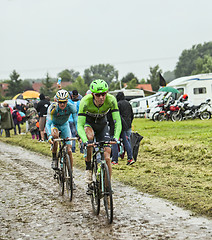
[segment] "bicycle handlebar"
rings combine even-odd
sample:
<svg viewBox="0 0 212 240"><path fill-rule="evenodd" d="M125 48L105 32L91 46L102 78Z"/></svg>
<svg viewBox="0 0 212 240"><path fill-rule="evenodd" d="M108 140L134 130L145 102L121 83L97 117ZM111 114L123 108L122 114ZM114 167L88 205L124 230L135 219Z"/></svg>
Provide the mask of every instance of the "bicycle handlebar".
<svg viewBox="0 0 212 240"><path fill-rule="evenodd" d="M72 138L68 138L62 139L63 138L54 139L52 140L56 142L57 141L66 141L64 142L74 140L78 140L78 138L76 137L70 137Z"/></svg>
<svg viewBox="0 0 212 240"><path fill-rule="evenodd" d="M101 141L99 142L95 142L87 144L86 148L87 147L93 147L102 145L107 144L117 144L117 142L115 141Z"/></svg>

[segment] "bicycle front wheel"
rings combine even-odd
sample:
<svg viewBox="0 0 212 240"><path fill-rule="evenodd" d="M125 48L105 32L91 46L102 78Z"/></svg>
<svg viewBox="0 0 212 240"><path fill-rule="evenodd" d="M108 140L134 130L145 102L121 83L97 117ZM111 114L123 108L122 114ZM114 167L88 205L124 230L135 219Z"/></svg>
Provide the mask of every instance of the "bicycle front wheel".
<svg viewBox="0 0 212 240"><path fill-rule="evenodd" d="M92 184L92 194L89 196L91 196L91 200L93 212L95 215L99 215L100 209L100 180L98 175L97 177L97 162L95 161L93 161L92 172L92 177L93 181Z"/></svg>
<svg viewBox="0 0 212 240"><path fill-rule="evenodd" d="M59 169L57 173L57 180L59 188L59 195L62 195L60 196L64 195L64 176L63 169Z"/></svg>
<svg viewBox="0 0 212 240"><path fill-rule="evenodd" d="M107 164L105 163L103 166L102 170L103 172L103 179L102 177L103 184L104 190L103 188L104 198L104 204L107 217L109 225L110 224L113 222L113 200L111 184L109 172Z"/></svg>
<svg viewBox="0 0 212 240"><path fill-rule="evenodd" d="M66 185L66 189L69 200L72 201L73 195L73 177L71 165L70 159L68 154L66 153L64 153L64 176Z"/></svg>

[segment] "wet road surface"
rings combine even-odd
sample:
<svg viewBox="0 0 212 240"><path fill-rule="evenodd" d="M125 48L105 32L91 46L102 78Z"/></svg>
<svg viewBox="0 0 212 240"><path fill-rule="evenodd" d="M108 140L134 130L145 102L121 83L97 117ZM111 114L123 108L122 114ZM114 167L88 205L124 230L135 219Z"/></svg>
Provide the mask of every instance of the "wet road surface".
<svg viewBox="0 0 212 240"><path fill-rule="evenodd" d="M51 159L47 157L31 152L19 147L16 147L0 142L0 240L14 239L18 240L25 239L91 239L158 239L199 239L203 240L212 239L212 220L201 217L193 217L191 212L183 210L173 205L169 202L139 192L132 188L115 181L112 182L114 193L114 221L112 225L107 225L104 209L102 205L99 217L92 214L92 209L89 196L85 195L84 172L74 168L74 178L77 188L74 194L73 200L70 204L66 196L62 197L58 195L58 187L53 177L53 172L51 169Z"/></svg>

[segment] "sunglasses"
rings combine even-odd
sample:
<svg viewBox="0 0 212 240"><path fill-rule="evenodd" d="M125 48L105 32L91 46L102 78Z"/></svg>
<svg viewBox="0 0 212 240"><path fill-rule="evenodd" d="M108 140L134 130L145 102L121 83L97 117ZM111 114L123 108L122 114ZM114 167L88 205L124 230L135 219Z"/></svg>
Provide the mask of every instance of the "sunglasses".
<svg viewBox="0 0 212 240"><path fill-rule="evenodd" d="M66 104L67 102L68 101L60 102L62 101L58 101L58 104Z"/></svg>
<svg viewBox="0 0 212 240"><path fill-rule="evenodd" d="M97 97L104 96L108 93L106 92L102 92L104 93L99 93L93 94Z"/></svg>

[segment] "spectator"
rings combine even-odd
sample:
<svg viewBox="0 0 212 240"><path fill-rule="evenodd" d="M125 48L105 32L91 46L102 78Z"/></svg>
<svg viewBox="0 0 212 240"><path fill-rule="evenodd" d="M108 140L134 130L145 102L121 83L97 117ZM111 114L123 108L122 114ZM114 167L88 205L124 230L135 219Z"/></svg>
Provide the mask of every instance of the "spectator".
<svg viewBox="0 0 212 240"><path fill-rule="evenodd" d="M73 92L75 91L75 94L77 92L77 95L76 100L81 100L82 99L82 95L78 93L78 91L77 90L73 90L73 91L69 91L69 95L72 96L73 96Z"/></svg>
<svg viewBox="0 0 212 240"><path fill-rule="evenodd" d="M74 91L70 92L69 91L70 99L67 101L75 105L76 111L77 109L77 115L79 110L80 100L79 95L77 90L72 90ZM76 137L77 131L77 126L74 125L74 120L72 114L71 114L68 121L69 121L70 130L71 130L72 137ZM72 142L72 152L75 153L76 149L76 142L74 139ZM82 153L83 153L83 149L81 144L80 151Z"/></svg>
<svg viewBox="0 0 212 240"><path fill-rule="evenodd" d="M18 127L19 134L21 134L21 129L20 125L21 121L19 121L18 117L18 113L20 116L20 114L17 108L15 107L13 107L13 111L12 115L15 127L14 125L14 134L17 135L16 126ZM22 121L22 118L21 119Z"/></svg>
<svg viewBox="0 0 212 240"><path fill-rule="evenodd" d="M132 150L130 142L131 128L132 123L134 116L133 117L133 112L131 104L126 100L123 92L119 92L116 97L117 99L118 105L122 123L122 131L120 136L123 140L123 142L125 149L127 152L127 156L128 160L127 161L127 165L131 165L135 162L133 158ZM118 148L117 144L116 144L112 146L112 164L117 164L118 162Z"/></svg>
<svg viewBox="0 0 212 240"><path fill-rule="evenodd" d="M48 107L50 104L50 102L45 98L44 94L41 93L39 97L40 97L40 101L38 102L37 107L36 109L39 114L39 129L41 138L40 141L43 142L44 142L45 138L45 134L44 132L46 121L47 111Z"/></svg>
<svg viewBox="0 0 212 240"><path fill-rule="evenodd" d="M26 112L26 118L28 119L29 129L30 132L32 136L32 139L35 139L36 136L37 140L39 140L39 131L36 124L38 121L39 117L37 112L33 105L33 103L29 103L28 106L28 108Z"/></svg>
<svg viewBox="0 0 212 240"><path fill-rule="evenodd" d="M124 120L126 123L126 131L125 131L129 141L130 141L131 131L132 126L132 122L134 118L134 116L131 104L126 100L123 92L119 92L116 97L118 102L119 109L121 116Z"/></svg>
<svg viewBox="0 0 212 240"><path fill-rule="evenodd" d="M1 124L0 128L3 129L5 129L5 133L6 137L10 137L10 130L14 128L14 124L11 112L11 110L8 104L7 103L3 103L3 108L0 108L0 114Z"/></svg>

